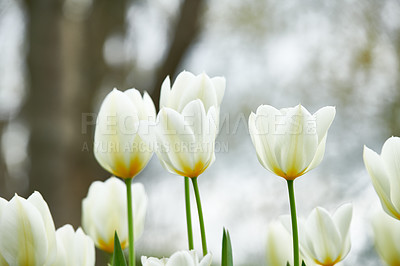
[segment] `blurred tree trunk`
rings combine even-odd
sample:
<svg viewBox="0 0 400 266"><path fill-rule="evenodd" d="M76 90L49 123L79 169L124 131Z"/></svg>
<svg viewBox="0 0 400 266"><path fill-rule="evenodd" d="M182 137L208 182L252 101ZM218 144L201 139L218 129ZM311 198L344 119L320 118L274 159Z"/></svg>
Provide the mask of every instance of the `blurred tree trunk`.
<svg viewBox="0 0 400 266"><path fill-rule="evenodd" d="M29 194L35 190L40 191L48 203L53 214L57 218L61 216L65 210L63 202L67 201L60 193L60 186L66 170L66 163L64 159L64 150L62 138L64 131L62 120L62 106L63 102L62 95L61 40L60 30L62 19L62 0L26 0L27 14L27 40L29 44L29 49L27 59L29 82L28 98L21 114L26 120L30 129L29 153L30 157L30 175Z"/></svg>
<svg viewBox="0 0 400 266"><path fill-rule="evenodd" d="M29 194L34 190L40 191L48 203L57 226L67 223L80 226L80 216L81 200L86 196L88 187L93 180L102 179L108 176L95 161L93 154L93 133L94 127L93 100L96 92L102 84L105 75L111 73L115 86L123 84L124 77L120 69L114 70L110 69L103 60L103 47L106 40L113 32L124 33L126 0L113 1L103 0L94 0L89 15L86 19L76 20L63 14L63 0L26 0L28 21L27 28L29 47L27 62L30 79L28 97L22 113L28 124L30 131L29 155L30 159L30 179Z"/></svg>
<svg viewBox="0 0 400 266"><path fill-rule="evenodd" d="M165 58L158 71L152 91L152 98L156 106L158 106L160 94L160 90L162 83L169 74L171 78L175 75L179 65L186 54L191 45L199 35L201 28L201 15L205 0L186 0L181 4L180 13L177 22L173 30L174 31L172 40L170 42L169 48Z"/></svg>

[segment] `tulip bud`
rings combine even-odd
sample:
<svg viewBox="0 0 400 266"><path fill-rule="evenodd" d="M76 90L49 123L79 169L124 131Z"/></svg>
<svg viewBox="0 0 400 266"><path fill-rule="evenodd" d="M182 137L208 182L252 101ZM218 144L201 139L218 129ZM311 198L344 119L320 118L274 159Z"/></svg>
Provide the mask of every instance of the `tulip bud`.
<svg viewBox="0 0 400 266"><path fill-rule="evenodd" d="M154 121L156 114L154 105L149 95L145 91L143 99L137 89L132 89L122 92L115 89L107 95L102 104L98 115L95 132L94 154L97 160L102 167L114 175L121 178L132 178L142 171L152 156L152 150L145 144L137 133L139 121Z"/></svg>
<svg viewBox="0 0 400 266"><path fill-rule="evenodd" d="M56 230L56 235L58 248L57 261L56 265L59 266L95 266L95 249L94 244L91 238L84 234L81 228L80 228L75 232L71 225L68 224Z"/></svg>
<svg viewBox="0 0 400 266"><path fill-rule="evenodd" d="M261 105L257 110L255 114L251 113L249 120L249 129L253 144L256 149L258 158L263 167L279 176L289 180L293 180L311 170L320 164L324 155L327 132L335 116L335 107L326 107L322 108L312 115L301 105L295 107L278 110L271 106L267 105Z"/></svg>
<svg viewBox="0 0 400 266"><path fill-rule="evenodd" d="M114 177L112 177L104 182L96 181L91 184L87 197L82 202L82 223L85 233L91 237L98 248L107 252L112 253L114 249L114 237L115 231L117 231L121 244L122 249L128 248L128 238L127 211L126 188L124 182ZM147 197L143 185L139 183L132 184L132 199L134 223L134 230L135 240L138 240L143 231L147 204Z"/></svg>
<svg viewBox="0 0 400 266"><path fill-rule="evenodd" d="M400 137L391 137L383 144L381 155L378 154L365 146L363 156L365 166L371 178L374 187L380 199L382 206L386 213L399 220L400 220L400 195L399 191L400 185L400 157L399 153L400 149Z"/></svg>
<svg viewBox="0 0 400 266"><path fill-rule="evenodd" d="M180 251L176 252L169 258L158 259L153 257L147 258L146 256L142 256L141 261L143 266L210 266L212 262L212 255L208 254L199 262L198 256L194 250L189 251Z"/></svg>
<svg viewBox="0 0 400 266"><path fill-rule="evenodd" d="M17 195L16 195L8 202L2 201L0 215L0 253L9 265L31 265L36 266L51 265L56 258L57 250L54 223L47 204L39 192L34 192L27 200Z"/></svg>
<svg viewBox="0 0 400 266"><path fill-rule="evenodd" d="M347 255L351 247L349 230L352 217L352 204L344 204L338 208L334 215L332 216L324 209L320 207L315 208L311 213L304 225L300 227L300 239L302 247L306 254L314 260L318 264L327 266L331 266L343 260Z"/></svg>

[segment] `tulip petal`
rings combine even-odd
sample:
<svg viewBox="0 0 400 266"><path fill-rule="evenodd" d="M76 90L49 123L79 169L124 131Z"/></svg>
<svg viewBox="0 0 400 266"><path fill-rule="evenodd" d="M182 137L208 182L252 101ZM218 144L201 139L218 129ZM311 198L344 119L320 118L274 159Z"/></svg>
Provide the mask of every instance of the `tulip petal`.
<svg viewBox="0 0 400 266"><path fill-rule="evenodd" d="M346 257L349 252L351 247L349 229L350 231L350 225L352 217L352 209L353 211L352 204L347 203L339 207L333 216L333 220L339 230L342 240L342 248L341 257Z"/></svg>
<svg viewBox="0 0 400 266"><path fill-rule="evenodd" d="M166 264L166 266L196 266L193 262L193 260L189 253L185 251L181 251L174 253L170 258Z"/></svg>
<svg viewBox="0 0 400 266"><path fill-rule="evenodd" d="M282 119L284 123L278 126L277 134L275 140L275 152L278 165L280 165L280 169L284 172L286 179L293 179L303 174L306 169L310 164L314 157L318 146L318 135L308 132L308 125L315 120L305 108L300 105L294 108L289 108Z"/></svg>
<svg viewBox="0 0 400 266"><path fill-rule="evenodd" d="M37 208L41 215L43 220L46 232L47 240L49 244L49 253L46 261L46 265L51 265L55 259L56 258L57 250L55 231L55 227L54 224L49 208L47 204L40 193L36 191L26 200L29 202Z"/></svg>
<svg viewBox="0 0 400 266"><path fill-rule="evenodd" d="M169 165L167 170L174 169L173 172L180 175L191 174L195 167L193 155L188 152L188 144L195 143L195 138L192 129L186 126L185 124L183 115L170 108L163 108L158 115L158 125L155 131L157 142L162 147L158 149L157 154L159 158Z"/></svg>
<svg viewBox="0 0 400 266"><path fill-rule="evenodd" d="M217 95L213 86L214 86L209 77L204 73L202 73L194 78L191 83L186 84L187 87L184 92L181 96L179 104L177 110L181 111L185 108L186 104L194 100L199 99L203 102L205 110L208 110L212 106L216 107L218 102Z"/></svg>
<svg viewBox="0 0 400 266"><path fill-rule="evenodd" d="M199 264L199 266L211 266L212 262L212 254L208 253L210 254L208 254L203 258Z"/></svg>
<svg viewBox="0 0 400 266"><path fill-rule="evenodd" d="M171 91L170 79L168 75L163 82L161 88L160 95L160 99L159 108L161 109L164 107L169 107L169 102Z"/></svg>
<svg viewBox="0 0 400 266"><path fill-rule="evenodd" d="M382 148L382 152L381 156L385 164L388 175L390 186L390 196L391 202L397 213L400 215L400 195L399 191L400 185L400 138L396 137L390 137L384 144Z"/></svg>
<svg viewBox="0 0 400 266"><path fill-rule="evenodd" d="M334 119L336 112L336 111L335 107L329 106L320 109L315 113L314 114L316 125L316 132L318 136L319 143L321 142L326 135L328 130L332 123Z"/></svg>
<svg viewBox="0 0 400 266"><path fill-rule="evenodd" d="M322 208L316 207L312 212L307 220L306 224L308 240L308 246L313 256L320 264L327 265L331 263L335 262L340 254L341 244L341 238L339 233L335 225L328 212Z"/></svg>
<svg viewBox="0 0 400 266"><path fill-rule="evenodd" d="M184 71L179 74L175 80L174 84L172 86L169 98L167 107L174 109L180 112L183 108L184 108L185 104L182 104L181 98L185 93L185 91L188 91L190 85L195 77L192 73L185 71Z"/></svg>
<svg viewBox="0 0 400 266"><path fill-rule="evenodd" d="M382 206L387 213L395 218L399 219L400 215L399 211L394 207L391 201L390 182L386 167L384 162L381 156L380 156L375 152L368 148L369 147L364 146L363 157L365 166L371 178L372 183L379 197Z"/></svg>
<svg viewBox="0 0 400 266"><path fill-rule="evenodd" d="M3 214L0 221L0 248L0 252L8 263L11 265L44 265L48 254L48 243L46 237L46 231L41 214L32 203L29 202L17 195L16 194L3 209Z"/></svg>

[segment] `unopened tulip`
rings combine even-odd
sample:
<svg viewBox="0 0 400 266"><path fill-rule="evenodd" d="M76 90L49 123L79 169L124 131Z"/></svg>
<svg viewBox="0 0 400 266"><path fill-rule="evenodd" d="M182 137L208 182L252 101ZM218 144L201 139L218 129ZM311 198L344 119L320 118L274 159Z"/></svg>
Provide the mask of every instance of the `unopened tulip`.
<svg viewBox="0 0 400 266"><path fill-rule="evenodd" d="M132 178L142 171L147 164L151 157L152 153L151 149L145 144L137 133L138 127L140 121L154 121L156 114L154 105L149 95L145 92L143 98L136 89L131 89L124 92L115 89L107 95L102 104L98 115L95 132L95 136L94 153L97 160L102 167L114 175L121 178L126 179Z"/></svg>
<svg viewBox="0 0 400 266"><path fill-rule="evenodd" d="M346 257L350 250L351 246L349 229L352 217L352 204L344 204L337 209L333 216L332 216L324 209L320 207L315 208L305 222L304 226L300 226L300 239L303 249L307 255L320 265L331 266L341 261Z"/></svg>
<svg viewBox="0 0 400 266"><path fill-rule="evenodd" d="M258 158L263 167L279 176L289 180L293 180L318 166L322 160L324 155L327 132L335 116L335 107L326 107L322 108L312 115L301 105L295 107L278 110L271 106L267 105L260 105L255 113L251 113L249 120L249 129L253 144L256 150Z"/></svg>
<svg viewBox="0 0 400 266"><path fill-rule="evenodd" d="M68 224L56 230L56 235L58 248L57 261L56 266L95 266L95 249L94 244L91 238L83 233L82 229L80 228L75 232L71 225Z"/></svg>
<svg viewBox="0 0 400 266"><path fill-rule="evenodd" d="M198 256L194 250L189 251L180 251L176 252L169 258L158 259L152 257L148 258L142 255L141 261L143 266L210 266L212 262L212 255L208 254L199 262Z"/></svg>
<svg viewBox="0 0 400 266"><path fill-rule="evenodd" d="M123 250L129 246L128 239L127 210L126 190L124 182L117 178L112 177L104 182L96 181L91 184L87 197L82 202L82 223L85 233L91 237L98 248L107 252L112 253L114 249L114 235L116 230ZM147 205L147 197L142 183L136 183L132 185L132 199L134 223L134 230L135 240L139 239L143 231Z"/></svg>
<svg viewBox="0 0 400 266"><path fill-rule="evenodd" d="M381 211L373 217L372 223L374 231L375 247L379 255L384 262L389 266L393 266L400 265L400 221L393 218Z"/></svg>
<svg viewBox="0 0 400 266"><path fill-rule="evenodd" d="M215 160L214 148L217 129L215 122L215 108L211 107L207 113L201 100L195 100L187 104L181 113L169 108L162 108L157 117L157 122L153 125L145 125L146 127L141 134L150 141L152 146L156 147L155 151L161 163L169 172L183 176L190 177L196 177L203 173Z"/></svg>
<svg viewBox="0 0 400 266"><path fill-rule="evenodd" d="M224 77L218 77L210 78L207 74L203 73L196 76L189 72L183 70L177 77L171 88L170 80L168 76L163 82L160 94L160 108L167 107L175 110L179 112L182 112L186 105L193 100L200 99L203 103L205 110L208 111L213 106L216 111L217 117L219 117L219 111L225 89L226 82Z"/></svg>
<svg viewBox="0 0 400 266"><path fill-rule="evenodd" d="M371 178L374 187L380 199L382 206L386 213L399 220L400 220L400 142L400 137L391 137L383 144L381 155L378 154L365 146L363 156L366 168Z"/></svg>
<svg viewBox="0 0 400 266"><path fill-rule="evenodd" d="M0 253L9 265L30 265L35 266L52 265L56 259L57 251L57 247L54 224L52 217L47 204L39 192L34 192L27 200L17 195L16 195L8 202L2 201L0 215Z"/></svg>

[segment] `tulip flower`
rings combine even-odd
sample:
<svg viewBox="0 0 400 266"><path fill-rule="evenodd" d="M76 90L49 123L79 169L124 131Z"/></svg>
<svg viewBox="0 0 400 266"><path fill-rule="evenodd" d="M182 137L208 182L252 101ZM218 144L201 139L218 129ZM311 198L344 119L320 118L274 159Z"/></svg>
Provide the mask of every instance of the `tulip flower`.
<svg viewBox="0 0 400 266"><path fill-rule="evenodd" d="M255 146L258 158L263 167L279 176L289 180L293 180L311 170L320 164L324 155L327 132L335 116L335 107L326 107L322 108L312 115L301 105L295 107L278 110L271 106L267 105L261 105L257 110L255 114L251 113L249 120L249 129L253 144Z"/></svg>
<svg viewBox="0 0 400 266"><path fill-rule="evenodd" d="M363 157L365 166L371 178L374 187L380 199L382 206L386 213L399 220L400 220L400 194L399 190L400 186L400 137L391 137L383 144L381 155L378 154L365 146L364 147Z"/></svg>
<svg viewBox="0 0 400 266"><path fill-rule="evenodd" d="M98 248L111 254L114 249L114 235L116 230L117 232L123 249L128 248L128 237L127 210L127 202L124 183L118 178L112 177L104 182L97 181L93 182L89 188L88 195L82 202L82 225L85 232L91 237ZM132 201L134 217L135 217L134 230L135 240L139 239L143 231L147 206L147 197L143 185L139 183L132 184L133 197Z"/></svg>
<svg viewBox="0 0 400 266"><path fill-rule="evenodd" d="M226 82L224 77L218 77L210 78L207 74L203 73L196 76L189 72L183 70L177 77L171 89L169 76L165 79L162 85L160 95L160 108L167 107L175 110L179 112L182 112L186 105L193 100L200 99L203 103L205 110L208 111L213 106L216 111L218 120L220 107L224 93Z"/></svg>
<svg viewBox="0 0 400 266"><path fill-rule="evenodd" d="M267 244L266 257L268 266L286 266L288 261L290 265L294 265L293 262L293 250L292 239L290 233L281 222L273 221L268 225L267 240ZM312 261L303 254L299 259L299 264L303 259L307 266L316 265Z"/></svg>
<svg viewBox="0 0 400 266"><path fill-rule="evenodd" d="M373 216L372 224L374 231L375 247L381 259L389 266L400 265L400 221L396 220L385 213L381 211Z"/></svg>
<svg viewBox="0 0 400 266"><path fill-rule="evenodd" d="M57 252L57 247L54 224L52 217L47 204L39 192L34 192L27 200L17 195L15 195L8 203L1 199L0 222L0 253L8 265L31 265L35 266L52 265L56 258Z"/></svg>
<svg viewBox="0 0 400 266"><path fill-rule="evenodd" d="M137 89L131 89L124 92L115 89L108 94L101 105L97 120L95 132L95 144L94 153L97 160L101 166L109 172L118 177L125 179L133 178L142 171L150 159L152 154L151 149L145 144L137 133L139 121L154 121L156 116L155 107L149 95L145 91L143 99Z"/></svg>
<svg viewBox="0 0 400 266"><path fill-rule="evenodd" d="M255 147L258 159L262 166L271 172L287 180L288 189L292 222L294 266L299 266L299 250L297 224L294 190L294 180L319 165L322 160L324 155L327 132L335 116L335 107L326 107L322 108L312 115L301 105L295 107L278 110L271 106L267 105L260 105L255 114L252 112L249 118L249 130L254 147Z"/></svg>
<svg viewBox="0 0 400 266"><path fill-rule="evenodd" d="M188 103L183 109L181 113L173 109L165 107L160 110L155 124L141 124L141 136L149 141L153 147L156 147L155 152L164 168L170 172L185 177L185 187L186 213L188 225L188 231L189 249L193 249L193 242L190 213L189 183L188 179L191 178L194 187L202 233L203 255L207 254L207 247L205 238L204 225L200 200L200 196L197 183L197 177L201 174L214 162L215 158L214 148L217 129L215 122L216 110L212 105L206 113L202 100L197 99Z"/></svg>
<svg viewBox="0 0 400 266"><path fill-rule="evenodd" d="M58 248L57 261L55 265L60 266L95 266L95 249L94 244L91 238L83 233L82 229L80 228L75 232L71 225L68 224L56 230L56 235Z"/></svg>
<svg viewBox="0 0 400 266"><path fill-rule="evenodd" d="M307 255L320 265L331 266L341 261L346 257L350 250L351 246L349 229L352 217L352 204L344 204L337 209L333 216L330 215L328 211L320 207L315 208L305 222L300 239L301 240L303 249Z"/></svg>
<svg viewBox="0 0 400 266"><path fill-rule="evenodd" d="M199 262L198 256L194 250L189 251L180 251L176 252L169 258L157 259L157 258L142 256L141 261L143 266L210 266L212 262L212 255L208 254Z"/></svg>
<svg viewBox="0 0 400 266"><path fill-rule="evenodd" d="M140 121L154 121L156 114L154 105L149 95L145 92L143 98L136 89L132 89L122 92L115 89L107 95L102 104L98 116L95 133L95 144L94 153L97 160L102 167L116 176L124 179L126 184L127 204L128 213L127 217L128 221L129 237L129 266L135 266L134 249L134 239L132 209L131 203L132 199L131 183L133 178L142 171L152 156L152 149L146 145L137 133Z"/></svg>

